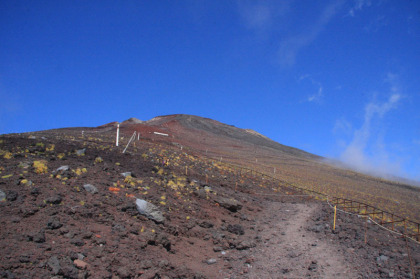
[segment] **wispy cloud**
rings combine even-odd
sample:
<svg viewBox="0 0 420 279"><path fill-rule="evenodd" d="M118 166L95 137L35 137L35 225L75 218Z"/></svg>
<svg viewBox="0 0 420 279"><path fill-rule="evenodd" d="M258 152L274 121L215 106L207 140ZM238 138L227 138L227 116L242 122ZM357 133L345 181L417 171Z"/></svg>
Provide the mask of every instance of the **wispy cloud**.
<svg viewBox="0 0 420 279"><path fill-rule="evenodd" d="M305 100L307 102L313 102L320 103L324 95L323 92L323 85L318 81L313 78L309 75L304 75L299 78L299 81L308 80L315 86L317 87L317 91L314 93L307 96Z"/></svg>
<svg viewBox="0 0 420 279"><path fill-rule="evenodd" d="M278 51L279 61L281 65L286 66L291 66L295 64L296 58L300 50L304 47L308 45L313 42L324 29L325 27L337 13L339 9L340 9L344 2L340 0L341 1L335 1L326 6L320 14L317 20L307 32L304 32L291 37L287 38L280 42L280 46Z"/></svg>
<svg viewBox="0 0 420 279"><path fill-rule="evenodd" d="M315 94L308 96L307 101L310 102L319 102L323 96L323 87L321 87L323 86L319 87L318 92Z"/></svg>
<svg viewBox="0 0 420 279"><path fill-rule="evenodd" d="M350 135L352 133L353 129L352 125L350 122L343 118L339 118L341 119L337 119L334 126L333 131L334 134L342 133L346 135Z"/></svg>
<svg viewBox="0 0 420 279"><path fill-rule="evenodd" d="M383 15L378 15L374 18L372 18L370 22L363 28L365 32L369 33L374 32L376 32L382 28L388 25L388 19Z"/></svg>
<svg viewBox="0 0 420 279"><path fill-rule="evenodd" d="M250 4L245 5L245 4L240 5L240 13L247 27L254 29L264 29L271 25L272 19L272 13L269 6L260 3L259 4L249 5Z"/></svg>
<svg viewBox="0 0 420 279"><path fill-rule="evenodd" d="M264 32L271 28L275 22L275 19L284 15L289 12L290 8L291 0L279 1L270 0L268 1L237 1L238 8L239 14L243 22L248 28L252 29L257 32Z"/></svg>
<svg viewBox="0 0 420 279"><path fill-rule="evenodd" d="M396 109L402 98L399 88L395 82L396 76L388 73L387 81L390 85L390 91L388 99L382 102L376 100L369 103L365 106L363 123L361 127L354 132L352 140L344 149L340 156L341 160L359 171L372 173L376 175L383 175L392 174L397 175L401 173L401 161L397 160L388 152L387 145L384 140L384 135L373 128L373 123L377 126L382 124L384 118L391 110Z"/></svg>
<svg viewBox="0 0 420 279"><path fill-rule="evenodd" d="M371 4L372 4L370 0L355 0L352 7L350 9L348 13L350 16L354 17L356 12L361 11L363 8L371 6Z"/></svg>

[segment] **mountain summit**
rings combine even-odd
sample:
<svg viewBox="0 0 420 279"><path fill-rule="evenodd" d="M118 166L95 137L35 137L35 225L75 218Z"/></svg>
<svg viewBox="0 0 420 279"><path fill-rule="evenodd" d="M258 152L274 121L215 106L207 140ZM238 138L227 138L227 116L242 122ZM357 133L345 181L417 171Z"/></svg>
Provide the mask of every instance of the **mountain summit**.
<svg viewBox="0 0 420 279"><path fill-rule="evenodd" d="M303 159L320 159L322 158L299 149L283 145L274 141L263 135L251 129L243 129L214 120L207 118L191 115L179 114L173 115L159 116L150 120L139 123L124 121L122 127L126 131L135 131L140 132L142 136L147 137L152 133L151 129L155 128L157 132L162 132L170 134L171 141L198 149L202 152L212 152L221 156L225 154L232 157L239 156L249 156L254 153L253 157L258 156L259 152L268 152L280 155L289 155L299 157ZM223 150L223 152L218 151Z"/></svg>

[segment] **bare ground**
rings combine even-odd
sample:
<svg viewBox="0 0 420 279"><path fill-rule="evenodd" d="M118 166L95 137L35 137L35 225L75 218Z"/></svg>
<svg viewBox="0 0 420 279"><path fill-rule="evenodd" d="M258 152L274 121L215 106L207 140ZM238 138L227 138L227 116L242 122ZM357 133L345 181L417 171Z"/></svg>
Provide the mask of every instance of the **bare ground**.
<svg viewBox="0 0 420 279"><path fill-rule="evenodd" d="M346 261L339 248L325 239L320 239L312 232L308 232L305 228L311 217L313 212L320 209L320 205L315 203L281 203L273 202L268 204L268 208L265 212L265 216L259 224L261 230L261 236L264 242L261 248L255 250L255 259L254 266L249 274L249 278L300 278L304 277L319 278L355 278L358 276L353 273L351 264ZM282 218L277 218L280 212L286 214L281 214Z"/></svg>
<svg viewBox="0 0 420 279"><path fill-rule="evenodd" d="M299 194L279 187L267 180L247 174L238 175L217 165L177 151L165 151L165 147L154 145L140 149L134 154L125 154L89 141L69 141L38 139L17 136L1 138L0 149L12 152L0 158L0 189L5 195L0 205L0 278L173 278L411 278L420 276L420 246L389 233L357 216L341 213L337 214L337 229L332 231L333 212L326 203L284 194ZM159 206L167 219L162 225L138 214L132 196L141 197ZM37 173L34 163L41 160L48 166L47 173ZM88 183L96 186L98 193L90 193L83 187ZM135 179L126 181L122 174L131 171ZM69 166L69 170L60 174L56 170L64 165ZM162 158L170 158L171 165L163 165ZM175 181L182 185L174 190L170 185ZM76 155L80 148L85 148L85 155ZM240 205L225 202L234 198ZM110 192L118 186L118 193ZM189 166L187 176L185 165ZM99 154L103 160L97 161Z"/></svg>

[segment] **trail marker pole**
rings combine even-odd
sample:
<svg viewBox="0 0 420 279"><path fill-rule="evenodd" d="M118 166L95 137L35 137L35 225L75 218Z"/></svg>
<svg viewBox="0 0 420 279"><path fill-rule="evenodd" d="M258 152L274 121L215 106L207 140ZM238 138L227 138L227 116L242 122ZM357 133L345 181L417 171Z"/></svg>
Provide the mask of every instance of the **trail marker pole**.
<svg viewBox="0 0 420 279"><path fill-rule="evenodd" d="M135 130L127 145L125 148L122 153L126 153L124 152L126 151L128 147L131 142L131 141L135 140L136 132Z"/></svg>
<svg viewBox="0 0 420 279"><path fill-rule="evenodd" d="M117 124L117 128L116 141L116 145L118 148L119 144L119 124Z"/></svg>
<svg viewBox="0 0 420 279"><path fill-rule="evenodd" d="M366 245L367 243L367 226L369 218L370 217L366 216L365 229L365 238L364 241Z"/></svg>
<svg viewBox="0 0 420 279"><path fill-rule="evenodd" d="M407 253L409 261L412 274L412 278L416 278L415 274L414 265L411 256L410 249L408 244L407 235L407 226L405 218L404 220L404 236L406 245Z"/></svg>
<svg viewBox="0 0 420 279"><path fill-rule="evenodd" d="M337 206L334 206L334 216L333 229L335 232L336 222L336 218Z"/></svg>

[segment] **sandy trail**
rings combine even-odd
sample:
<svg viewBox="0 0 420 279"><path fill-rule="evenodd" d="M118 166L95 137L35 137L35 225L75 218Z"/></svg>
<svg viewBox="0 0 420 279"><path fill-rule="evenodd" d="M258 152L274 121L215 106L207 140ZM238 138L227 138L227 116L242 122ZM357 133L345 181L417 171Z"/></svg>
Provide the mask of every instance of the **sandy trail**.
<svg viewBox="0 0 420 279"><path fill-rule="evenodd" d="M312 213L320 208L318 204L286 203L270 202L258 224L262 243L253 251L254 261L247 278L301 278L305 277L316 278L357 278L357 275L352 272L352 268L340 252L339 248L325 240L321 240L312 232L306 230L305 227ZM280 219L276 216L284 216Z"/></svg>

